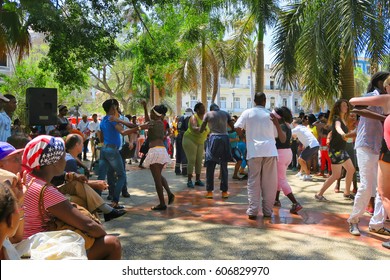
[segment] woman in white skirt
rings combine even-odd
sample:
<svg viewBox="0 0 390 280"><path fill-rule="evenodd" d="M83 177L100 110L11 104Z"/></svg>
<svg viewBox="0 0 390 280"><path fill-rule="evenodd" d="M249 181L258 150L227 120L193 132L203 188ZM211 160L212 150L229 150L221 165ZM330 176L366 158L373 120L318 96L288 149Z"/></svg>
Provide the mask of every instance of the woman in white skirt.
<svg viewBox="0 0 390 280"><path fill-rule="evenodd" d="M148 123L148 131L149 147L150 147L144 163L145 168L150 167L151 172L154 180L157 193L160 203L150 209L157 211L168 209L165 203L163 189L165 189L168 195L168 204L173 203L175 197L170 189L167 181L163 175L162 177L162 170L165 165L170 163L171 159L164 145L165 128L164 126L163 119L167 111L167 107L163 105L155 105L150 112L150 119L149 117L145 101L141 101L144 108L145 116L145 122Z"/></svg>

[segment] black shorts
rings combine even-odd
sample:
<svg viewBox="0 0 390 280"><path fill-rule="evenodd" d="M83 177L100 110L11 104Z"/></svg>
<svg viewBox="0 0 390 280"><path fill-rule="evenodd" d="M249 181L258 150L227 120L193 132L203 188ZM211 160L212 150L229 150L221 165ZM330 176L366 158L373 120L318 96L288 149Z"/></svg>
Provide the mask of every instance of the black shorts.
<svg viewBox="0 0 390 280"><path fill-rule="evenodd" d="M311 147L306 147L301 153L300 158L301 158L306 161L307 161L311 160L312 156L316 153L318 153L319 147L318 145L317 147L309 148Z"/></svg>

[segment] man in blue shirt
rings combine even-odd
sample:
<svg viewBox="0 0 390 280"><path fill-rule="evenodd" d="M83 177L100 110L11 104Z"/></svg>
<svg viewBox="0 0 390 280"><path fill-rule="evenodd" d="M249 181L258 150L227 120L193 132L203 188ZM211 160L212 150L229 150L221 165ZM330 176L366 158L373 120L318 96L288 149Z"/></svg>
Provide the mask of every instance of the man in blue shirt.
<svg viewBox="0 0 390 280"><path fill-rule="evenodd" d="M107 115L101 119L99 136L100 142L103 143L100 154L98 179L103 181L107 175L107 181L111 190L113 190L112 207L118 209L123 207L118 204L122 188L124 186L126 179L126 174L122 159L119 150L121 143L120 135L127 135L131 133L130 129L123 129L122 125L114 121L110 121L110 116L119 117L118 107L119 103L116 99L107 99L102 105Z"/></svg>

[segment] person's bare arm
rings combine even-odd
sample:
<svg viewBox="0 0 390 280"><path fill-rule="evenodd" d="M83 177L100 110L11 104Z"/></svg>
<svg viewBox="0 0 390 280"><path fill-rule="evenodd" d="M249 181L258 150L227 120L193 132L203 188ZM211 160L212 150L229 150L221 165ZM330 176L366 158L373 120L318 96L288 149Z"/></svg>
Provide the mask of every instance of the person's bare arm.
<svg viewBox="0 0 390 280"><path fill-rule="evenodd" d="M147 104L145 100L142 100L141 102L141 106L142 105L144 110L145 122L149 122L150 120L150 119L147 108Z"/></svg>
<svg viewBox="0 0 390 280"><path fill-rule="evenodd" d="M270 116L271 120L275 126L277 130L279 141L280 139L281 143L285 143L287 138L286 135L286 134L282 129L277 118L271 113Z"/></svg>
<svg viewBox="0 0 390 280"><path fill-rule="evenodd" d="M199 132L202 133L205 131L207 124L207 119L203 121L202 124L199 129Z"/></svg>
<svg viewBox="0 0 390 280"><path fill-rule="evenodd" d="M121 119L114 116L110 116L109 121L111 121L119 123L124 125L130 128L134 128L138 126L137 125L131 122L126 121Z"/></svg>
<svg viewBox="0 0 390 280"><path fill-rule="evenodd" d="M381 121L383 121L385 120L387 116L385 115L380 114L372 111L368 109L358 109L356 108L351 111L352 112L364 117L373 119Z"/></svg>
<svg viewBox="0 0 390 280"><path fill-rule="evenodd" d="M355 106L382 106L388 103L390 98L390 95L385 94L383 95L372 96L360 97L354 97L350 99L350 103Z"/></svg>

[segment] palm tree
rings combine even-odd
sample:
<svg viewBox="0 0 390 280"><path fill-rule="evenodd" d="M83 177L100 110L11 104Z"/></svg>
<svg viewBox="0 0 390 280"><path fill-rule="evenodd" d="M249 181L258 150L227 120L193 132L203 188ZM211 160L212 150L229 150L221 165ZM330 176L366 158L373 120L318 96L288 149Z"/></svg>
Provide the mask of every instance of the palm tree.
<svg viewBox="0 0 390 280"><path fill-rule="evenodd" d="M281 12L275 31L276 35L273 44L275 70L280 84L284 87L298 83L304 90L306 103L314 103L319 106L325 102L330 103L336 98L344 98L349 99L355 95L354 62L356 56L364 51L375 61L380 61L385 51L389 46L388 40L381 40L375 41L378 36L370 36L375 31L384 30L383 36L388 37L388 28L383 28L389 22L384 20L387 16L382 12L382 18L378 12L378 1L318 0L313 1L302 0L294 4L288 5L285 10Z"/></svg>
<svg viewBox="0 0 390 280"><path fill-rule="evenodd" d="M0 0L0 57L3 57L12 53L15 53L19 62L24 55L29 53L30 48L31 44L30 36L28 31L28 27L24 19L23 10L19 7L17 3L5 0Z"/></svg>
<svg viewBox="0 0 390 280"><path fill-rule="evenodd" d="M273 26L276 22L277 14L279 10L278 1L274 0L244 0L240 1L230 1L237 9L243 4L247 11L247 15L243 19L239 19L236 25L236 31L233 40L236 44L231 47L236 50L237 54L241 55L246 47L247 51L254 37L257 43L256 48L255 73L255 92L263 92L264 88L264 44L263 40L267 27ZM244 41L237 40L237 38L240 38Z"/></svg>

